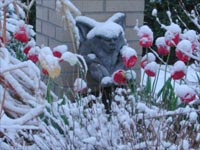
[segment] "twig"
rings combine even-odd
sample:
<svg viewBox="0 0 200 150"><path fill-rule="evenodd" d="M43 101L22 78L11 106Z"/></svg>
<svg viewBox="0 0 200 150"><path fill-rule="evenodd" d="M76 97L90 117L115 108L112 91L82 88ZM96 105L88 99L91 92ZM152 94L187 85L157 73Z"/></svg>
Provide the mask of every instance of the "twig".
<svg viewBox="0 0 200 150"><path fill-rule="evenodd" d="M4 105L6 97L6 90L7 88L5 86L4 90L3 97L0 110L0 118L1 120L3 109L4 109Z"/></svg>
<svg viewBox="0 0 200 150"><path fill-rule="evenodd" d="M6 47L6 30L7 32L6 27L6 6L4 6L3 9L4 17L3 30L3 42ZM4 0L3 1L4 3Z"/></svg>
<svg viewBox="0 0 200 150"><path fill-rule="evenodd" d="M30 120L36 117L42 113L43 113L45 106L39 106L31 110L29 111L31 112L29 112L20 118L15 119L12 123L13 124L23 125L24 124Z"/></svg>

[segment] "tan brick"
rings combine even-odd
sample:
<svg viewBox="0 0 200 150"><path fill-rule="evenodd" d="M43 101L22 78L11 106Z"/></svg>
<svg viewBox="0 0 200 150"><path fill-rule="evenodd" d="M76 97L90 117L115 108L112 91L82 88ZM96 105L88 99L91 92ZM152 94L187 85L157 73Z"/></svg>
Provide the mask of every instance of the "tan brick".
<svg viewBox="0 0 200 150"><path fill-rule="evenodd" d="M43 6L54 9L56 8L56 1L54 0L43 0Z"/></svg>
<svg viewBox="0 0 200 150"><path fill-rule="evenodd" d="M103 7L104 5L103 0L72 0L73 4L82 12L100 12L104 11Z"/></svg>
<svg viewBox="0 0 200 150"><path fill-rule="evenodd" d="M106 3L106 11L120 11L124 12L131 11L144 11L144 1L142 0L107 0Z"/></svg>
<svg viewBox="0 0 200 150"><path fill-rule="evenodd" d="M49 47L53 48L61 44L67 44L56 40L52 38L49 38Z"/></svg>
<svg viewBox="0 0 200 150"><path fill-rule="evenodd" d="M36 4L39 5L37 4L42 4L42 0L36 0Z"/></svg>
<svg viewBox="0 0 200 150"><path fill-rule="evenodd" d="M138 39L137 34L134 30L134 29L130 27L131 28L126 28L125 31L125 36L128 41L131 40L137 40Z"/></svg>
<svg viewBox="0 0 200 150"><path fill-rule="evenodd" d="M67 42L71 41L70 33L69 32L67 28L65 31L65 29L58 27L56 27L56 37L55 38L60 41L63 42Z"/></svg>
<svg viewBox="0 0 200 150"><path fill-rule="evenodd" d="M38 19L36 19L36 32L40 32L41 34L42 30L42 21Z"/></svg>
<svg viewBox="0 0 200 150"><path fill-rule="evenodd" d="M62 17L59 13L54 10L49 9L49 22L51 22L51 23L59 26L62 27L64 26L62 21Z"/></svg>
<svg viewBox="0 0 200 150"><path fill-rule="evenodd" d="M136 20L138 20L140 25L144 24L143 23L143 19L144 17L143 13L139 12L134 12L136 13L126 13L126 26L135 26L136 24Z"/></svg>
<svg viewBox="0 0 200 150"><path fill-rule="evenodd" d="M46 21L48 20L48 9L40 6L37 6L36 9L36 16L38 17L35 17Z"/></svg>
<svg viewBox="0 0 200 150"><path fill-rule="evenodd" d="M51 37L55 37L55 25L52 24L48 22L42 22L42 32L43 34L48 36Z"/></svg>
<svg viewBox="0 0 200 150"><path fill-rule="evenodd" d="M38 46L43 45L49 46L48 45L48 37L41 34L37 33L36 40L37 45L40 45Z"/></svg>
<svg viewBox="0 0 200 150"><path fill-rule="evenodd" d="M110 12L104 13L106 12L91 13L92 12L88 13L87 12L85 13L84 14L84 15L93 19L97 21L101 22L105 21L115 13Z"/></svg>

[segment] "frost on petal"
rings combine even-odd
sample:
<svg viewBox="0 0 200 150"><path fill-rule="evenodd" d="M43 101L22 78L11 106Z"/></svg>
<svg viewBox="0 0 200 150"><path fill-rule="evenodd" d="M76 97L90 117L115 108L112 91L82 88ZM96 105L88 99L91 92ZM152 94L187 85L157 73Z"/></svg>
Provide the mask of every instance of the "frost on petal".
<svg viewBox="0 0 200 150"><path fill-rule="evenodd" d="M145 66L144 70L147 75L152 77L155 76L158 69L158 64L155 62L151 62L149 63Z"/></svg>
<svg viewBox="0 0 200 150"><path fill-rule="evenodd" d="M192 53L192 45L190 41L188 40L183 40L179 42L177 46L176 50L178 50L189 53Z"/></svg>
<svg viewBox="0 0 200 150"><path fill-rule="evenodd" d="M169 46L173 46L177 45L180 39L180 37L181 29L179 25L172 23L172 24L166 27L165 27L167 31L165 33L165 40L167 45Z"/></svg>
<svg viewBox="0 0 200 150"><path fill-rule="evenodd" d="M188 54L192 54L192 43L188 40L182 40L182 41L178 43L176 50L176 55L178 59L183 61L186 62L190 59L188 55Z"/></svg>
<svg viewBox="0 0 200 150"><path fill-rule="evenodd" d="M163 55L168 55L170 50L170 47L166 44L165 39L165 37L158 37L156 40L155 45L157 46L157 50L158 54Z"/></svg>
<svg viewBox="0 0 200 150"><path fill-rule="evenodd" d="M141 26L138 32L138 36L141 37L145 35L149 35L149 37L153 42L153 33L151 29L146 25L142 25L144 26Z"/></svg>
<svg viewBox="0 0 200 150"><path fill-rule="evenodd" d="M129 68L134 66L136 64L137 60L137 54L135 50L130 47L126 46L123 46L122 50L121 48L122 58L125 66Z"/></svg>
<svg viewBox="0 0 200 150"><path fill-rule="evenodd" d="M180 79L184 77L186 73L186 66L184 62L182 61L178 61L172 66L171 71L171 77L175 80Z"/></svg>
<svg viewBox="0 0 200 150"><path fill-rule="evenodd" d="M146 54L142 57L141 62L141 67L144 68L147 64L156 60L156 58L154 54L149 52L149 53Z"/></svg>
<svg viewBox="0 0 200 150"><path fill-rule="evenodd" d="M43 69L47 70L50 77L54 78L60 75L61 69L58 59L52 55L48 55L46 56L42 59L41 60L41 56L39 60L41 65Z"/></svg>
<svg viewBox="0 0 200 150"><path fill-rule="evenodd" d="M170 25L166 27L166 30L171 32L174 33L181 33L181 29L179 25L174 23L170 24Z"/></svg>
<svg viewBox="0 0 200 150"><path fill-rule="evenodd" d="M183 33L185 34L182 35L182 39L189 40L190 42L194 42L197 41L197 35L195 31L193 30L189 30Z"/></svg>
<svg viewBox="0 0 200 150"><path fill-rule="evenodd" d="M67 51L68 49L67 45L60 45L58 46L57 46L53 48L53 52L56 51L61 52L59 53L63 53Z"/></svg>
<svg viewBox="0 0 200 150"><path fill-rule="evenodd" d="M176 88L176 94L180 99L182 102L187 103L191 102L192 101L196 98L196 94L194 90L195 89L193 89L187 85L180 85L180 86Z"/></svg>
<svg viewBox="0 0 200 150"><path fill-rule="evenodd" d="M77 93L84 92L87 88L87 84L84 80L80 78L76 78L75 82L74 83L74 91L79 92Z"/></svg>
<svg viewBox="0 0 200 150"><path fill-rule="evenodd" d="M67 62L72 66L76 65L78 63L78 59L76 55L71 52L68 51L64 53L63 54L61 58L63 60Z"/></svg>

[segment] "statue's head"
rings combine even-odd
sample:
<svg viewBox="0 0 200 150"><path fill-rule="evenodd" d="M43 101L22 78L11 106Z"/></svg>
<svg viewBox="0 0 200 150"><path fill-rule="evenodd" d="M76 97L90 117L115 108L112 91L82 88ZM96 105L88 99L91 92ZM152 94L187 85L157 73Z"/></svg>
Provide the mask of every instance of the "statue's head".
<svg viewBox="0 0 200 150"><path fill-rule="evenodd" d="M103 50L108 53L112 53L116 50L119 51L122 47L122 46L126 44L126 42L124 36L124 29L123 29L125 25L125 15L121 13L117 13L104 22L98 22L90 18L83 16L81 16L77 17L76 22L76 24L79 30L80 40L81 45L80 46L80 52L86 43L90 48L95 50L91 50L95 52L95 51L100 49Z"/></svg>

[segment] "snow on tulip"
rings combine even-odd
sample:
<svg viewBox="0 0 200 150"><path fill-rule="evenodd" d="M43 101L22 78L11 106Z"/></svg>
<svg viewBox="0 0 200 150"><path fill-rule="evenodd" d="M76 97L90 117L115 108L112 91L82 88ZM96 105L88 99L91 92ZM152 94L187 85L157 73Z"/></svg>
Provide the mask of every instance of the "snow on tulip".
<svg viewBox="0 0 200 150"><path fill-rule="evenodd" d="M180 40L181 29L180 26L174 23L171 23L171 25L165 27L167 31L165 33L165 41L168 46L176 46Z"/></svg>
<svg viewBox="0 0 200 150"><path fill-rule="evenodd" d="M175 92L178 97L179 97L182 102L187 104L188 103L193 101L193 99L194 101L196 97L196 93L195 90L190 87L189 86L184 84L185 85L180 85L176 90Z"/></svg>
<svg viewBox="0 0 200 150"><path fill-rule="evenodd" d="M157 63L153 61L153 62L148 63L145 67L144 70L147 75L151 77L154 77L155 76L158 69L158 64Z"/></svg>
<svg viewBox="0 0 200 150"><path fill-rule="evenodd" d="M183 40L179 42L176 48L176 55L178 59L183 61L184 62L190 61L188 60L190 59L189 56L186 54L189 53L187 54L192 54L192 43L188 40Z"/></svg>
<svg viewBox="0 0 200 150"><path fill-rule="evenodd" d="M178 61L172 66L171 71L171 78L175 80L177 80L181 79L185 76L186 72L186 66L184 62L182 61Z"/></svg>
<svg viewBox="0 0 200 150"><path fill-rule="evenodd" d="M153 62L157 59L156 58L154 54L150 52L146 54L142 57L141 62L140 64L143 69L144 69L144 68L148 63Z"/></svg>
<svg viewBox="0 0 200 150"><path fill-rule="evenodd" d="M53 48L53 55L56 57L61 58L62 54L68 50L68 49L67 45L60 45Z"/></svg>
<svg viewBox="0 0 200 150"><path fill-rule="evenodd" d="M27 55L32 47L34 47L36 44L34 40L32 40L28 42L25 46L23 50L23 52Z"/></svg>
<svg viewBox="0 0 200 150"><path fill-rule="evenodd" d="M72 66L76 65L78 62L79 62L77 57L74 53L67 51L68 52L64 52L61 57L60 59L67 62Z"/></svg>
<svg viewBox="0 0 200 150"><path fill-rule="evenodd" d="M129 68L133 67L136 63L137 61L137 54L135 50L130 47L126 46L123 46L123 48L121 50L123 62L126 67Z"/></svg>
<svg viewBox="0 0 200 150"><path fill-rule="evenodd" d="M76 78L75 82L74 83L74 91L80 93L85 92L87 89L87 84L84 80L80 78Z"/></svg>
<svg viewBox="0 0 200 150"><path fill-rule="evenodd" d="M40 49L39 47L32 47L28 52L27 57L28 59L33 61L35 64L38 60L38 53Z"/></svg>
<svg viewBox="0 0 200 150"><path fill-rule="evenodd" d="M167 44L166 45L165 38L163 37L158 37L155 42L156 47L157 45L157 50L158 54L163 55L161 56L165 56L169 54L170 48Z"/></svg>
<svg viewBox="0 0 200 150"><path fill-rule="evenodd" d="M189 40L192 44L192 50L194 51L198 49L197 47L198 43L198 37L195 31L193 30L189 30L183 33L185 34L182 35L182 39Z"/></svg>
<svg viewBox="0 0 200 150"><path fill-rule="evenodd" d="M30 35L30 31L26 24L25 25L24 21L20 20L17 25L16 28L15 32L14 33L14 38L19 41L25 43L27 43L29 41Z"/></svg>
<svg viewBox="0 0 200 150"><path fill-rule="evenodd" d="M47 71L50 77L53 78L54 78L60 75L61 69L58 58L54 56L53 55L51 49L48 47L43 47L39 52L39 61L41 65L42 68Z"/></svg>
<svg viewBox="0 0 200 150"><path fill-rule="evenodd" d="M137 34L139 38L139 45L143 47L147 48L151 46L152 46L153 40L153 33L151 29L146 25L141 26L138 30L138 33Z"/></svg>
<svg viewBox="0 0 200 150"><path fill-rule="evenodd" d="M112 79L115 84L121 85L126 84L126 72L125 71L120 69L120 70L115 71L112 75Z"/></svg>

